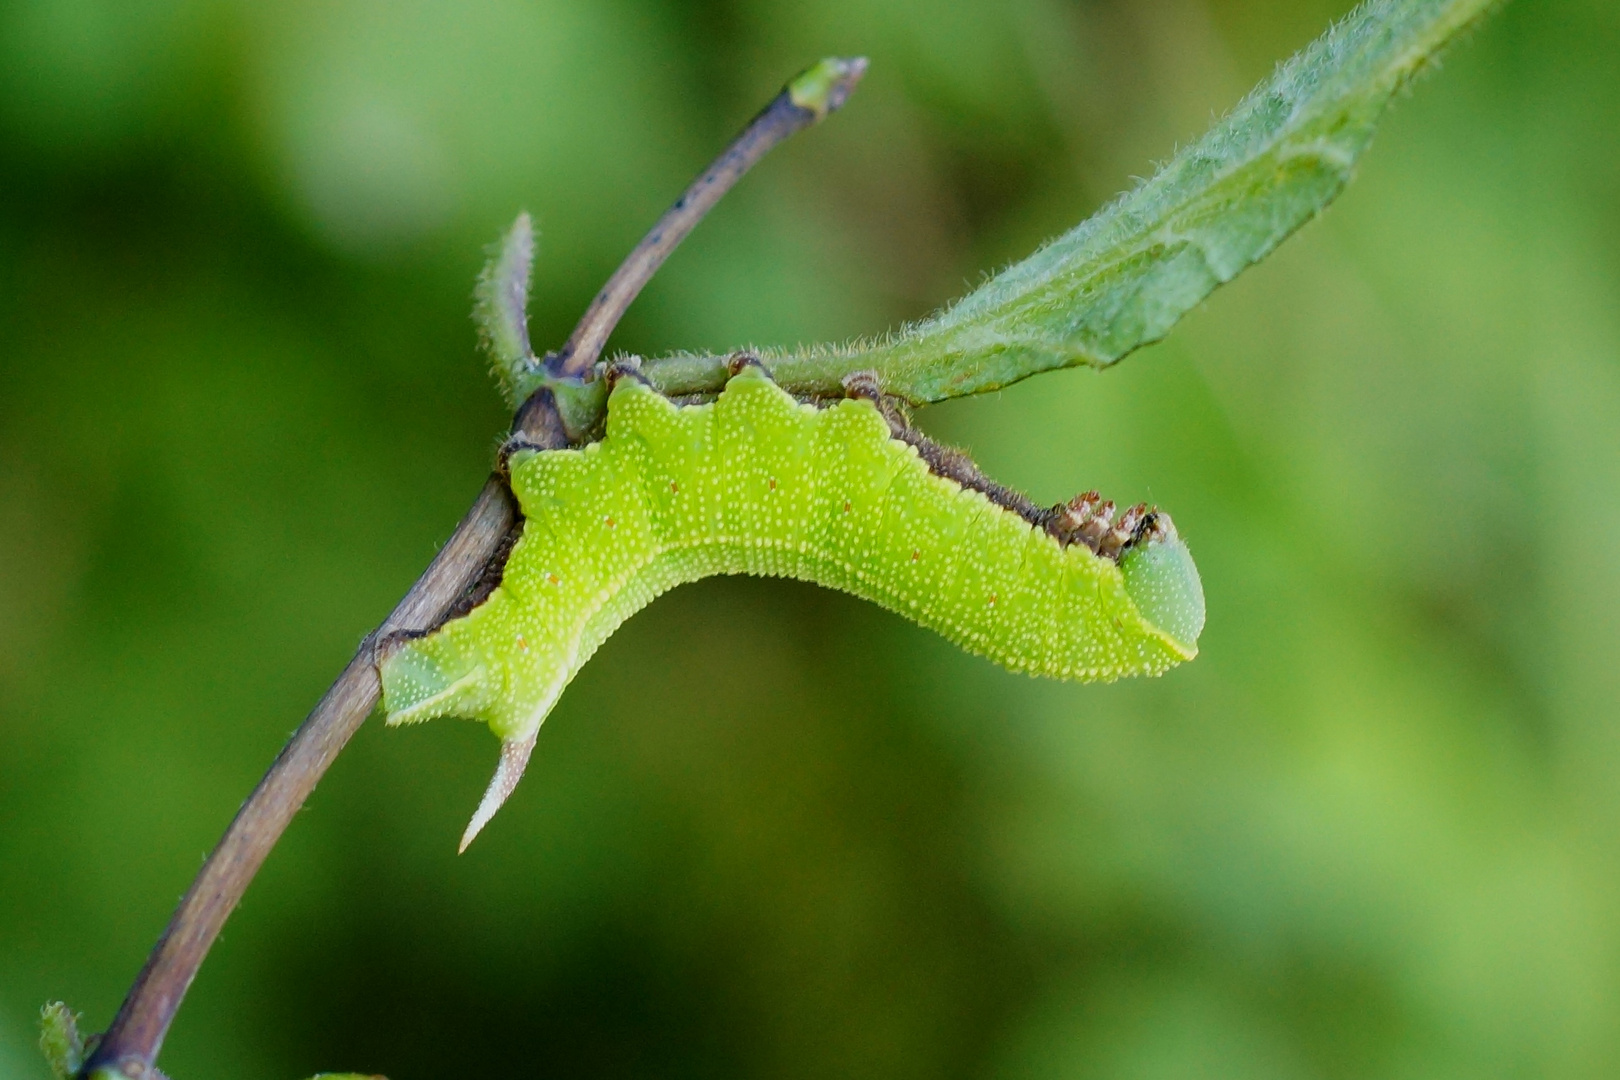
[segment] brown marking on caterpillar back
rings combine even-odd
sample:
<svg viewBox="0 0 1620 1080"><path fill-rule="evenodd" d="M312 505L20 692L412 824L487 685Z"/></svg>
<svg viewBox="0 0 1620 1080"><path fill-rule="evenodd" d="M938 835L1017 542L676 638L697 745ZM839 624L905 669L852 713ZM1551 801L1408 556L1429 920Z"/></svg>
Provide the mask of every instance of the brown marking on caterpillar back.
<svg viewBox="0 0 1620 1080"><path fill-rule="evenodd" d="M429 625L421 628L389 630L376 637L372 643L373 662L379 665L406 642L428 636L450 621L464 616L484 603L502 582L506 566L517 543L522 536L526 519L507 485L504 489L507 498L511 500L515 520L475 579L470 583L443 616Z"/></svg>
<svg viewBox="0 0 1620 1080"><path fill-rule="evenodd" d="M652 384L643 372L639 357L624 356L617 357L602 369L602 377L606 380L610 392L620 379L631 378L650 388Z"/></svg>
<svg viewBox="0 0 1620 1080"><path fill-rule="evenodd" d="M769 379L774 383L774 376L759 357L746 351L738 351L728 357L726 365L728 376L734 377L746 368L753 367L758 369Z"/></svg>
<svg viewBox="0 0 1620 1080"><path fill-rule="evenodd" d="M1065 546L1079 542L1101 557L1116 561L1130 548L1146 540L1175 534L1168 516L1144 503L1129 508L1115 520L1115 504L1092 491L1051 507L1040 506L1023 493L989 479L966 452L940 444L912 427L900 399L884 394L876 372L859 370L844 377L842 384L847 397L870 401L887 422L891 436L913 448L932 474L984 495L993 504L1017 515L1033 526L1041 529ZM769 368L755 355L741 350L728 357L726 368L731 377L752 366L775 382ZM605 374L610 380L629 376L651 386L636 364L610 364ZM712 395L684 395L669 398L677 405L702 404L712 401ZM801 399L823 408L832 403L820 398Z"/></svg>
<svg viewBox="0 0 1620 1080"><path fill-rule="evenodd" d="M485 602L503 580L505 568L513 550L523 533L526 518L518 511L513 527L502 537L495 551L478 576L466 589L442 619L433 629L447 621L465 615Z"/></svg>
<svg viewBox="0 0 1620 1080"><path fill-rule="evenodd" d="M892 437L914 448L932 473L985 496L990 502L1017 515L1055 538L1061 544L1083 543L1099 556L1117 561L1125 551L1148 538L1162 537L1166 528L1174 535L1168 516L1143 503L1130 508L1115 522L1113 502L1103 500L1096 491L1083 493L1066 503L1041 508L1021 492L990 480L965 452L939 444L911 426L897 399L884 395L876 372L862 371L845 376L843 385L849 397L871 401L888 423Z"/></svg>

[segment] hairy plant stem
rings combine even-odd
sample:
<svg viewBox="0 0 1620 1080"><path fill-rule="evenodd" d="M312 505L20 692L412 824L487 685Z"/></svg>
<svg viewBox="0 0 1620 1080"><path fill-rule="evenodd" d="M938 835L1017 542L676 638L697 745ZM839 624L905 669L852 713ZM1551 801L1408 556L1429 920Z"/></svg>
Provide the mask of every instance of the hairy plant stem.
<svg viewBox="0 0 1620 1080"><path fill-rule="evenodd" d="M81 1078L105 1070L137 1080L157 1080L154 1063L170 1025L208 950L273 847L333 761L375 708L381 694L374 653L377 643L392 632L431 629L478 591L488 567L522 523L503 478L492 476L443 548L379 628L366 639L242 805L177 908L106 1033L81 1070ZM629 255L587 309L562 350L549 359L548 370L556 378L579 378L591 367L624 311L665 259L727 191L772 147L838 108L864 72L865 60L829 60L815 66L789 84L694 182ZM542 386L526 399L514 419L513 432L538 445L561 448L569 441L553 391Z"/></svg>

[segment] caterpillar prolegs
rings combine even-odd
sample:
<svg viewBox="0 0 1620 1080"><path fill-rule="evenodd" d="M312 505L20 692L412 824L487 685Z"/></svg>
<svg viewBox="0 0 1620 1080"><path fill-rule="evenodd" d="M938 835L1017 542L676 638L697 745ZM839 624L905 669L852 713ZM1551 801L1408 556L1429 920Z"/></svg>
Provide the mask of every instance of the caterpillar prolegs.
<svg viewBox="0 0 1620 1080"><path fill-rule="evenodd" d="M864 597L1014 671L1085 682L1159 673L1195 655L1205 605L1196 567L1167 515L1140 505L1119 515L1093 492L1049 510L987 480L969 460L910 431L883 403L875 388L853 380L849 397L826 406L802 403L777 386L757 363L742 363L712 404L677 405L634 377L619 377L608 399L605 437L578 450L514 450L508 457L510 484L526 520L499 584L472 612L396 649L381 664L384 702L390 725L452 715L484 720L503 742L500 766L461 843L464 850L520 779L541 723L576 672L623 621L671 587L720 573L795 577Z"/></svg>

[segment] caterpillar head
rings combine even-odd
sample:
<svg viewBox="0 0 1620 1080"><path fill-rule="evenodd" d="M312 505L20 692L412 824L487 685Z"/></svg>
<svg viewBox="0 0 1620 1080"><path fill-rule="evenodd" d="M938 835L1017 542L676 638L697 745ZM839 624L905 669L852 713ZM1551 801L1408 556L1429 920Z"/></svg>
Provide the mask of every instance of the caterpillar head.
<svg viewBox="0 0 1620 1080"><path fill-rule="evenodd" d="M1148 511L1136 526L1137 538L1120 554L1119 563L1128 594L1144 616L1173 640L1190 657L1196 654L1197 642L1205 622L1205 601L1199 575L1186 544L1178 535L1169 516L1157 511Z"/></svg>

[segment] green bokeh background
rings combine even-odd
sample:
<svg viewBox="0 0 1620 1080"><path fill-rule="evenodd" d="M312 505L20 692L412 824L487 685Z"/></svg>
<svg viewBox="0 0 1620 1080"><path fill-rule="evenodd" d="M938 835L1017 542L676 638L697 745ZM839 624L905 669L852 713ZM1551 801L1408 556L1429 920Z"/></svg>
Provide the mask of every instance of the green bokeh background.
<svg viewBox="0 0 1620 1080"><path fill-rule="evenodd" d="M1595 1077L1620 1074L1620 53L1614 0L1519 0L1398 107L1339 204L1151 348L1107 372L1064 371L920 419L1043 501L1090 487L1167 506L1200 559L1211 614L1199 661L1156 681L1083 688L1014 677L856 600L792 582L722 579L677 590L610 640L551 717L520 793L465 857L454 846L494 761L495 741L472 724L362 731L287 834L201 972L162 1059L176 1079L290 1080L323 1069L364 1069L407 1080L469 1076L1150 1078ZM63 997L104 1027L203 854L306 709L443 540L483 479L504 417L475 352L466 310L482 247L525 207L542 229L532 313L536 343L554 345L640 231L784 78L823 53L867 53L872 73L845 112L761 165L670 262L613 341L638 352L847 338L921 315L1083 216L1187 140L1346 6L1317 0L830 0L811 4L379 0L14 0L0 9L0 1076L40 1080L32 1023L43 1000Z"/></svg>

